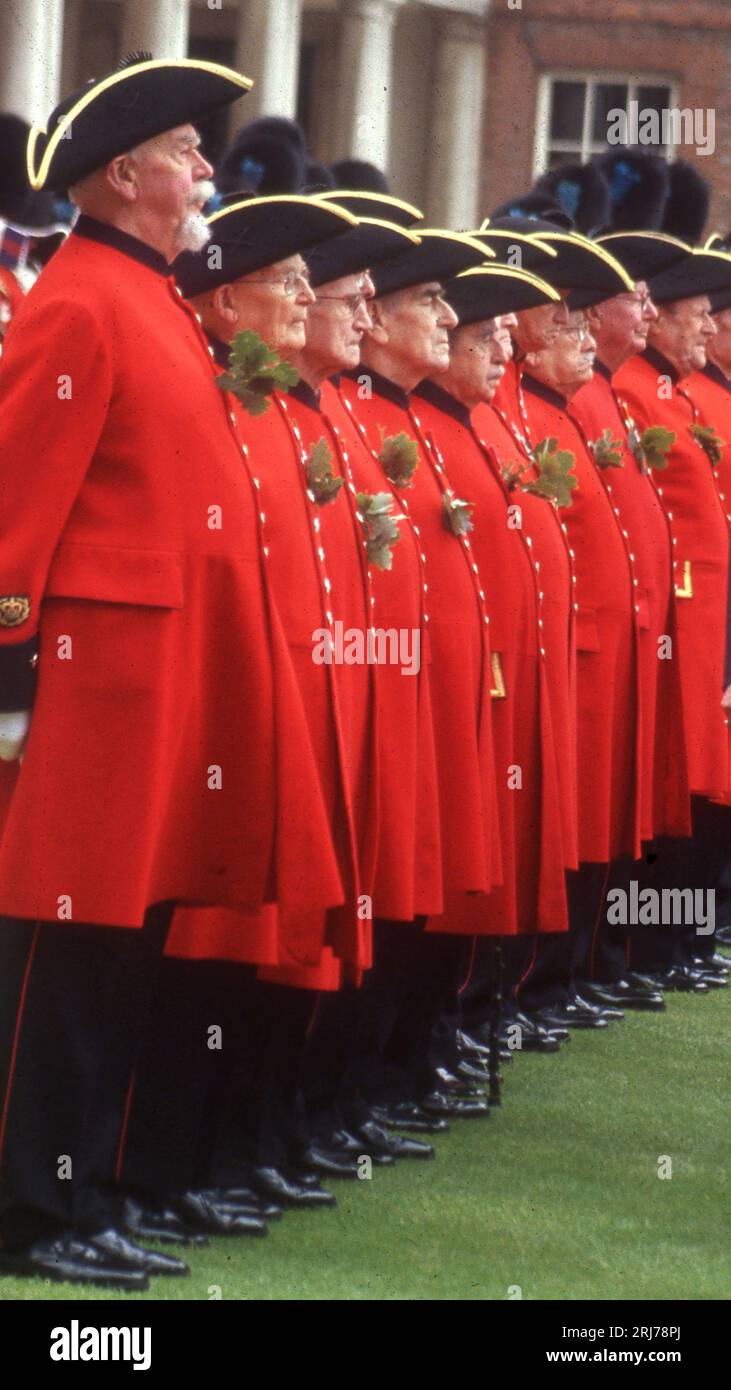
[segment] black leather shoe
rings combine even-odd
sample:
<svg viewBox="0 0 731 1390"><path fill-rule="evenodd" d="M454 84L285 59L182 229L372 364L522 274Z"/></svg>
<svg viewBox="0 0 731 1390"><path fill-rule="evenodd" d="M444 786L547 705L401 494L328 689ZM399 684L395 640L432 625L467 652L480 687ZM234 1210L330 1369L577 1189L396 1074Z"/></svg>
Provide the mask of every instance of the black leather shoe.
<svg viewBox="0 0 731 1390"><path fill-rule="evenodd" d="M633 983L625 978L610 984L604 984L588 981L581 986L582 997L588 998L589 1002L602 1006L606 1005L639 1010L663 1011L666 1007L662 994L657 990L652 991L646 987Z"/></svg>
<svg viewBox="0 0 731 1390"><path fill-rule="evenodd" d="M216 1202L199 1191L189 1191L173 1198L174 1209L179 1212L184 1222L209 1235L226 1236L248 1235L264 1237L267 1233L266 1223L259 1217L241 1213L237 1213L235 1209Z"/></svg>
<svg viewBox="0 0 731 1390"><path fill-rule="evenodd" d="M554 1027L577 1028L608 1028L608 1020L597 1013L590 1014L579 1008L572 1002L536 1010L534 1017L549 1030Z"/></svg>
<svg viewBox="0 0 731 1390"><path fill-rule="evenodd" d="M702 975L686 966L679 966L671 969L664 975L664 989L680 992L709 993L710 989L709 985Z"/></svg>
<svg viewBox="0 0 731 1390"><path fill-rule="evenodd" d="M436 1067L434 1073L435 1088L447 1094L467 1098L480 1098L489 1080L489 1074L481 1068L473 1068L468 1065L466 1069L466 1075L462 1072L456 1074L444 1067ZM479 1080L480 1084L475 1083Z"/></svg>
<svg viewBox="0 0 731 1390"><path fill-rule="evenodd" d="M186 1246L191 1245L204 1246L208 1244L208 1239L203 1233L193 1230L183 1222L179 1215L167 1207L146 1204L132 1198L126 1198L123 1204L120 1222L122 1230L138 1242L149 1240L156 1243L164 1243Z"/></svg>
<svg viewBox="0 0 731 1390"><path fill-rule="evenodd" d="M151 1275L185 1276L189 1274L189 1268L184 1261L166 1254L145 1249L130 1240L116 1229L110 1228L91 1237L91 1243L111 1262Z"/></svg>
<svg viewBox="0 0 731 1390"><path fill-rule="evenodd" d="M613 1019L621 1020L625 1017L621 1010L612 1005L603 1005L595 1004L584 998L582 994L577 990L569 1001L584 1011L599 1016L603 1016L609 1021Z"/></svg>
<svg viewBox="0 0 731 1390"><path fill-rule="evenodd" d="M506 1020L506 1036L520 1042L520 1047L514 1047L514 1051L528 1051L555 1052L559 1050L561 1041L555 1032L546 1028L536 1019L521 1011L517 1011ZM508 1031L516 1028L520 1029L519 1039L514 1031Z"/></svg>
<svg viewBox="0 0 731 1390"><path fill-rule="evenodd" d="M703 957L697 957L693 959L693 964L704 970L717 970L727 974L731 972L731 961L726 956L715 950L711 955Z"/></svg>
<svg viewBox="0 0 731 1390"><path fill-rule="evenodd" d="M317 1152L324 1154L329 1158L344 1159L351 1165L355 1161L357 1169L358 1160L366 1155L378 1166L393 1166L395 1160L393 1156L381 1150L370 1151L364 1144L362 1139L346 1130L340 1129L324 1135L318 1135L313 1144Z"/></svg>
<svg viewBox="0 0 731 1390"><path fill-rule="evenodd" d="M454 1096L448 1096L437 1090L433 1090L420 1099L419 1106L428 1115L434 1115L451 1119L481 1118L489 1116L490 1111L488 1103L484 1100L466 1099Z"/></svg>
<svg viewBox="0 0 731 1390"><path fill-rule="evenodd" d="M475 1060L473 1054L477 1055L483 1064L488 1064L490 1055L490 1030L489 1025L480 1025L475 1031L474 1035L468 1034L460 1030L457 1034L458 1047L470 1062ZM501 1045L499 1049L500 1061L512 1061L512 1053L508 1048Z"/></svg>
<svg viewBox="0 0 731 1390"><path fill-rule="evenodd" d="M335 1195L323 1189L320 1185L308 1185L293 1176L291 1177L275 1167L259 1167L252 1170L250 1176L251 1183L264 1195L271 1198L284 1207L331 1207L336 1205Z"/></svg>
<svg viewBox="0 0 731 1390"><path fill-rule="evenodd" d="M430 1144L400 1135L391 1134L374 1120L368 1120L359 1126L358 1133L369 1147L367 1151L373 1153L376 1149L391 1154L395 1159L406 1158L418 1158L431 1159L435 1157L434 1149Z"/></svg>
<svg viewBox="0 0 731 1390"><path fill-rule="evenodd" d="M202 1195L210 1199L220 1208L230 1212L258 1217L265 1221L282 1219L283 1208L255 1193L251 1188L223 1188L203 1191Z"/></svg>
<svg viewBox="0 0 731 1390"><path fill-rule="evenodd" d="M651 993L662 992L664 976L663 972L659 970L657 971L627 971L625 978L628 983L647 989Z"/></svg>
<svg viewBox="0 0 731 1390"><path fill-rule="evenodd" d="M481 1063L475 1063L468 1060L463 1054L455 1068L455 1076L462 1081L484 1087L489 1081L489 1067Z"/></svg>
<svg viewBox="0 0 731 1390"><path fill-rule="evenodd" d="M408 1132L420 1132L427 1133L448 1131L448 1120L428 1114L413 1102L398 1102L387 1105L372 1106L372 1114L378 1123L389 1128L402 1129Z"/></svg>
<svg viewBox="0 0 731 1390"><path fill-rule="evenodd" d="M0 1251L0 1273L20 1277L36 1277L58 1282L89 1284L131 1292L144 1292L149 1286L148 1275L143 1271L111 1259L89 1239L84 1239L71 1233L65 1233L58 1236L40 1239L21 1252Z"/></svg>
<svg viewBox="0 0 731 1390"><path fill-rule="evenodd" d="M310 1144L303 1156L303 1163L305 1167L332 1178L357 1179L359 1175L359 1165L355 1155L330 1150L318 1142Z"/></svg>

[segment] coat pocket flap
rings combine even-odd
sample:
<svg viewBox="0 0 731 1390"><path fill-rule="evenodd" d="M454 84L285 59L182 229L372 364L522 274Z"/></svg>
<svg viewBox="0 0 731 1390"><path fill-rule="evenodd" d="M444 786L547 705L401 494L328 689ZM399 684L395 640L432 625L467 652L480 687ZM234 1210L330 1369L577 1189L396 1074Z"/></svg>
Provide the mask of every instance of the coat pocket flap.
<svg viewBox="0 0 731 1390"><path fill-rule="evenodd" d="M52 562L44 597L70 597L114 603L181 609L184 597L183 588L182 557L178 553L152 550L96 546L63 542L57 549Z"/></svg>
<svg viewBox="0 0 731 1390"><path fill-rule="evenodd" d="M600 644L596 613L594 608L579 604L578 611L574 613L577 651L597 652L600 650Z"/></svg>

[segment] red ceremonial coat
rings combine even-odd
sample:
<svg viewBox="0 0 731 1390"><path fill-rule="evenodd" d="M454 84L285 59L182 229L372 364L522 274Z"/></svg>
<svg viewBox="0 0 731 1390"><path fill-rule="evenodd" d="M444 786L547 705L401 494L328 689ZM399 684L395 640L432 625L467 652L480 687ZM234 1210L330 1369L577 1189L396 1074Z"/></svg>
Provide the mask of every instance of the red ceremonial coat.
<svg viewBox="0 0 731 1390"><path fill-rule="evenodd" d="M478 566L490 619L492 722L503 874L502 885L494 889L486 902L461 899L468 916L485 920L482 929L499 935L568 929L559 791L544 665L541 607L543 594L532 557L520 530L509 524L509 497L472 428L469 411L437 384L426 381L412 394L410 413L421 440L436 451L453 494L474 504L472 550Z"/></svg>
<svg viewBox="0 0 731 1390"><path fill-rule="evenodd" d="M265 900L324 907L342 901L342 889L300 695L277 613L267 589L255 494L201 328L175 289L162 257L135 239L84 217L44 271L13 320L0 367L0 503L4 532L0 563L0 679L36 634L40 640L37 695L23 763L3 766L0 913L25 917L139 927L148 905L166 899L257 908Z"/></svg>
<svg viewBox="0 0 731 1390"><path fill-rule="evenodd" d="M490 655L488 626L480 582L468 537L460 540L445 526L442 500L445 491L434 458L420 446L419 461L409 487L395 488L401 508L410 516L422 545L428 589L428 615L431 700L439 787L443 882L446 902L451 894L489 890L499 879L500 869L490 712ZM380 453L383 435L415 434L406 393L368 368L369 392L364 392L357 379L364 372L342 375L340 394L360 424L372 450Z"/></svg>
<svg viewBox="0 0 731 1390"><path fill-rule="evenodd" d="M431 705L426 615L428 594L420 543L410 519L400 508L397 496L376 455L372 452L352 411L333 383L325 382L321 394L321 409L347 457L356 491L394 493L393 511L399 518L400 537L392 551L392 569L370 568L375 623L380 631L418 636L418 669L403 668L401 658L378 665L378 742L379 830L373 889L373 909L375 917L406 921L442 910L441 847L437 771Z"/></svg>
<svg viewBox="0 0 731 1390"><path fill-rule="evenodd" d="M622 456L622 465L598 469L612 506L618 508L635 560L636 596L639 607L639 653L642 688L641 711L642 755L642 838L648 840L657 834L684 835L690 834L690 806L684 747L682 696L677 662L659 658L664 637L676 638L671 573L671 543L667 520L647 470L643 470L628 444L628 422L623 418L612 386L611 373L597 360L593 377L570 401L569 412L592 442L608 429Z"/></svg>
<svg viewBox="0 0 731 1390"><path fill-rule="evenodd" d="M708 361L704 369L691 374L682 384L692 401L700 421L703 425L713 427L723 441L722 455L719 463L713 469L713 476L726 516L727 522L731 523L731 382L714 362Z"/></svg>
<svg viewBox="0 0 731 1390"><path fill-rule="evenodd" d="M557 438L559 448L572 451L578 484L572 493L572 503L561 511L575 566L575 615L577 655L577 771L579 859L588 862L607 862L622 855L640 855L640 787L638 628L639 605L634 596L634 563L620 519L610 503L586 441L561 396L526 374L521 378L525 415L532 448L547 438Z"/></svg>
<svg viewBox="0 0 731 1390"><path fill-rule="evenodd" d="M7 331L9 323L19 308L24 296L24 292L16 277L8 267L0 265L0 354L2 350L2 340Z"/></svg>
<svg viewBox="0 0 731 1390"><path fill-rule="evenodd" d="M566 868L576 868L578 863L577 834L575 640L573 617L573 566L567 538L560 521L561 512L549 500L517 488L509 494L513 516L519 513L520 528L540 578L541 598L542 644L545 652L544 670L548 685L551 727L559 790L559 812L563 838L563 861ZM500 469L516 463L524 466L524 481L535 481L536 473L521 424L497 409L493 403L480 405L472 413L472 425L493 471L500 478Z"/></svg>
<svg viewBox="0 0 731 1390"><path fill-rule="evenodd" d="M677 640L690 791L726 799L731 793L729 774L729 732L720 701L723 688L728 571L728 525L709 457L691 433L693 424L702 424L692 400L669 362L651 349L625 363L614 376L616 393L640 431L660 424L677 436L668 456L668 468L653 472L653 480L671 529Z"/></svg>
<svg viewBox="0 0 731 1390"><path fill-rule="evenodd" d="M326 632L365 633L374 615L371 571L348 477L348 458L322 412L316 395L302 382L288 396L276 392L265 414L251 418L233 397L228 401L255 485L264 529L268 572L302 696L346 894L345 905L336 911L264 909L257 922L258 937L271 943L259 956L266 978L307 988L336 988L340 982L340 960L356 978L370 963L370 913L358 904L360 894L372 894L378 831L378 762L376 752L376 683L381 673L377 666L320 659ZM177 912L167 950L174 954L200 953L200 941L205 941L207 955L227 956L226 944L234 935L228 912L210 909ZM306 466L311 447L323 439L329 448L333 475L347 480L331 501L318 503L307 483Z"/></svg>

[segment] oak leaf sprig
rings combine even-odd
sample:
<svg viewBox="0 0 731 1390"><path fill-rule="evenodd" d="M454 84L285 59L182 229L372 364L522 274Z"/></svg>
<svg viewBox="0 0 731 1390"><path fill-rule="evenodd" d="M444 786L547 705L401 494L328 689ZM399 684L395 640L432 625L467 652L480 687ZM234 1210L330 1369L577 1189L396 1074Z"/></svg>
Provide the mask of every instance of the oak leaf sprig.
<svg viewBox="0 0 731 1390"><path fill-rule="evenodd" d="M442 508L444 525L458 538L462 538L473 530L473 522L472 513L474 509L474 504L456 497L451 489L447 489L442 495Z"/></svg>
<svg viewBox="0 0 731 1390"><path fill-rule="evenodd" d="M391 570L393 561L393 548L400 538L400 532L397 522L400 518L392 514L394 499L390 493L382 492L373 494L365 492L358 492L355 497L361 517L364 533L367 558L369 563L380 570Z"/></svg>
<svg viewBox="0 0 731 1390"><path fill-rule="evenodd" d="M405 489L413 486L412 477L418 463L418 451L416 441L404 431L388 437L381 428L382 447L378 458L389 480L396 486Z"/></svg>
<svg viewBox="0 0 731 1390"><path fill-rule="evenodd" d="M559 450L557 438L546 438L538 443L533 450L533 459L539 474L537 480L522 484L525 491L542 497L562 507L572 505L572 491L578 484L578 479L573 471L575 456L570 450Z"/></svg>
<svg viewBox="0 0 731 1390"><path fill-rule="evenodd" d="M668 468L668 454L676 439L676 433L661 426L653 426L647 428L635 437L630 435L630 446L640 466L649 470L662 470Z"/></svg>
<svg viewBox="0 0 731 1390"><path fill-rule="evenodd" d="M332 469L333 456L324 437L311 446L305 466L307 485L316 504L322 506L332 502L336 499L344 483L344 478L336 476Z"/></svg>
<svg viewBox="0 0 731 1390"><path fill-rule="evenodd" d="M691 432L695 440L706 453L713 467L718 467L723 458L723 450L725 446L725 442L716 432L712 426L702 426L694 423L691 427Z"/></svg>
<svg viewBox="0 0 731 1390"><path fill-rule="evenodd" d="M260 416L269 409L269 399L275 389L286 391L299 382L299 375L295 369L271 350L261 337L250 329L236 335L230 346L229 370L216 378L219 388L232 392L251 416Z"/></svg>
<svg viewBox="0 0 731 1390"><path fill-rule="evenodd" d="M623 467L622 448L622 441L613 437L609 427L595 440L590 442L590 446L596 464L598 468Z"/></svg>

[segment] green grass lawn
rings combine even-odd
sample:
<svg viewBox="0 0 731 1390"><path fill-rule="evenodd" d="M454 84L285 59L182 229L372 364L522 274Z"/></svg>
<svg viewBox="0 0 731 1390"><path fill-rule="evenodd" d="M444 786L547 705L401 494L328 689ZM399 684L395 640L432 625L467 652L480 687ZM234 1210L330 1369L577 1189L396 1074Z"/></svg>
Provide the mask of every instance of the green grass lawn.
<svg viewBox="0 0 731 1390"><path fill-rule="evenodd" d="M222 1299L309 1300L504 1300L517 1284L525 1300L642 1299L728 1299L731 1294L729 1255L729 1104L731 991L715 991L707 997L670 995L665 1015L630 1014L603 1033L575 1032L557 1056L518 1055L505 1069L504 1104L486 1120L454 1122L450 1135L438 1138L436 1163L402 1162L392 1169L374 1171L373 1181L335 1183L339 1206L333 1211L292 1213L271 1227L267 1240L218 1240L191 1255L192 1275L186 1280L157 1279L147 1295L128 1296L31 1281L0 1280L0 1299L31 1298L207 1300L219 1289ZM658 1178L660 1156L672 1159L672 1178Z"/></svg>

